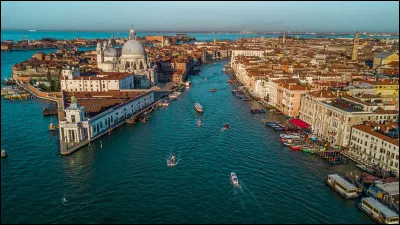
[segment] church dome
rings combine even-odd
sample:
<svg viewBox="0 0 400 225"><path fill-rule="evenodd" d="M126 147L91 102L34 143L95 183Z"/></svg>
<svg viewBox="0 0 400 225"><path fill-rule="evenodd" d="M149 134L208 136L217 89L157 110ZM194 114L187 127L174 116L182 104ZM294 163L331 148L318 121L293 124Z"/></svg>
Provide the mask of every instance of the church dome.
<svg viewBox="0 0 400 225"><path fill-rule="evenodd" d="M105 49L104 54L105 57L117 57L117 50L114 48L110 47L110 48Z"/></svg>
<svg viewBox="0 0 400 225"><path fill-rule="evenodd" d="M122 51L122 55L125 56L144 56L145 54L145 50L143 46L139 41L135 40L128 40L123 46Z"/></svg>

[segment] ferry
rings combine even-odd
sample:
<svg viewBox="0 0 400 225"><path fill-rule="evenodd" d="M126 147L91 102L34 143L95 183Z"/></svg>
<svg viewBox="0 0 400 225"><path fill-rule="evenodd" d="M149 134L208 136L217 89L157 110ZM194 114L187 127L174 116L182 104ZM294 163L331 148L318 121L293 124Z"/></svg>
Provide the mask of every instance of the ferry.
<svg viewBox="0 0 400 225"><path fill-rule="evenodd" d="M399 224L399 215L372 197L363 197L361 201L357 206L359 209L371 217L379 223L384 224Z"/></svg>
<svg viewBox="0 0 400 225"><path fill-rule="evenodd" d="M346 199L350 199L359 197L359 189L355 186L337 174L329 174L327 178L326 183L332 188L336 191Z"/></svg>
<svg viewBox="0 0 400 225"><path fill-rule="evenodd" d="M199 103L195 103L194 106L196 110L200 113L203 113L203 108Z"/></svg>
<svg viewBox="0 0 400 225"><path fill-rule="evenodd" d="M235 173L233 172L231 172L231 180L233 184L233 185L238 186L239 185L237 177Z"/></svg>

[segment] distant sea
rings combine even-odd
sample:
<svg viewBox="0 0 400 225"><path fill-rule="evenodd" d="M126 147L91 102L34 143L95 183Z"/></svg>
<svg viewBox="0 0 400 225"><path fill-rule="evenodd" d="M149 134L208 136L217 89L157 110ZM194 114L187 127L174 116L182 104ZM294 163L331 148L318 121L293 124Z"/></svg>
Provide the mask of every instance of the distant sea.
<svg viewBox="0 0 400 225"><path fill-rule="evenodd" d="M28 31L6 30L1 30L1 41L10 40L18 41L19 40L39 40L45 37L57 38L58 39L67 40L79 38L88 39L92 39L101 38L101 39L114 37L117 38L128 38L128 30L125 32L111 32L73 31ZM189 36L194 37L199 41L211 41L215 38L217 40L235 40L239 38L245 38L258 37L263 36L267 38L275 38L280 36L283 34L250 34L228 33L220 33L216 34L212 33L185 33ZM313 35L307 34L287 34L288 37L313 38L353 38L354 35L327 35L317 34ZM140 32L136 34L138 37L142 37L150 35L162 35L173 36L178 33ZM360 35L360 38L390 38L388 39L400 38L397 36L370 36Z"/></svg>

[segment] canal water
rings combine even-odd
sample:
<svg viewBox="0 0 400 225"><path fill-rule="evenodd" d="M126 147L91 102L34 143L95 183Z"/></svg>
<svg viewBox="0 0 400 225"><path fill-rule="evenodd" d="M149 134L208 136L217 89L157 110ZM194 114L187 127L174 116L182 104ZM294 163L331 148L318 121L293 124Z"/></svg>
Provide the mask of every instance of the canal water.
<svg viewBox="0 0 400 225"><path fill-rule="evenodd" d="M167 107L157 109L147 124L125 125L70 156L61 156L58 151L58 134L51 134L47 129L51 119L56 123L56 117L42 117L41 111L48 103L42 100L16 101L12 102L1 99L1 147L5 149L10 157L1 160L1 223L374 223L371 219L355 208L356 201L346 201L324 184L324 176L330 173L343 172L354 169L352 164L333 166L328 164L319 157L283 147L278 139L279 134L261 123L262 115L251 115L249 104L233 96L230 91L229 77L221 72L226 60L203 66L200 75L190 77L193 87L185 90L181 96ZM2 78L9 76L12 64L30 57L33 52L2 52ZM234 188L230 182L230 172L236 172L241 188ZM178 164L171 169L166 162L173 152L177 155ZM193 107L197 101L205 108L203 115L198 114ZM224 131L220 130L229 121L231 129ZM199 117L203 123L202 128L195 125ZM217 92L208 92L212 88L218 88Z"/></svg>

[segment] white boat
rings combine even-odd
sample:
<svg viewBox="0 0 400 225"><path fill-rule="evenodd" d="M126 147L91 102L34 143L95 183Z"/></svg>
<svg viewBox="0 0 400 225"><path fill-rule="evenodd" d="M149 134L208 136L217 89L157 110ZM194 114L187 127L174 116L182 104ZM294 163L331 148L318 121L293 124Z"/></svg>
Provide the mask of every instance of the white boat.
<svg viewBox="0 0 400 225"><path fill-rule="evenodd" d="M174 160L176 160L175 156L172 156L170 160L168 160L168 166L172 167L176 165L176 161Z"/></svg>
<svg viewBox="0 0 400 225"><path fill-rule="evenodd" d="M203 112L203 108L199 103L195 103L194 106L197 111L201 113Z"/></svg>
<svg viewBox="0 0 400 225"><path fill-rule="evenodd" d="M169 94L168 97L170 99L177 99L178 97L177 93L176 95L175 93L176 92Z"/></svg>
<svg viewBox="0 0 400 225"><path fill-rule="evenodd" d="M203 125L202 124L201 120L199 120L198 119L197 124L199 127Z"/></svg>
<svg viewBox="0 0 400 225"><path fill-rule="evenodd" d="M238 186L239 185L237 176L236 175L234 172L231 172L231 180L233 184L233 185Z"/></svg>
<svg viewBox="0 0 400 225"><path fill-rule="evenodd" d="M160 107L161 106L167 107L169 104L169 102L167 101L161 101L160 103Z"/></svg>
<svg viewBox="0 0 400 225"><path fill-rule="evenodd" d="M190 88L192 86L190 82L191 81L187 81L185 84L186 88Z"/></svg>
<svg viewBox="0 0 400 225"><path fill-rule="evenodd" d="M327 178L326 183L333 189L346 199L356 198L359 197L359 189L355 186L337 174L329 174Z"/></svg>
<svg viewBox="0 0 400 225"><path fill-rule="evenodd" d="M390 209L377 200L372 197L363 197L361 201L357 206L357 207L375 220L379 223L382 224L399 224L399 215L395 212Z"/></svg>
<svg viewBox="0 0 400 225"><path fill-rule="evenodd" d="M32 32L35 32L37 30L32 29L28 31Z"/></svg>

